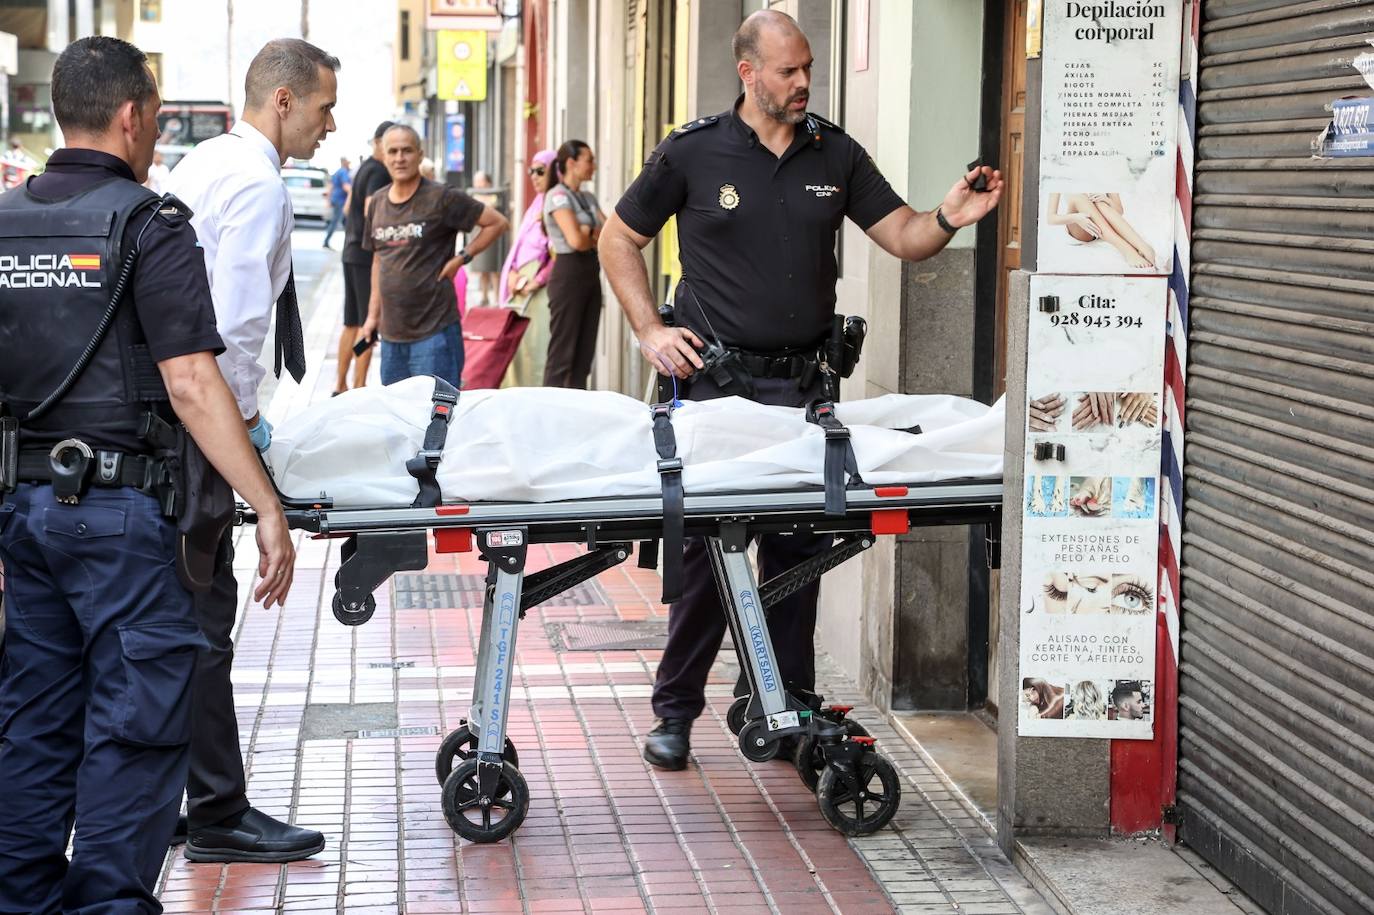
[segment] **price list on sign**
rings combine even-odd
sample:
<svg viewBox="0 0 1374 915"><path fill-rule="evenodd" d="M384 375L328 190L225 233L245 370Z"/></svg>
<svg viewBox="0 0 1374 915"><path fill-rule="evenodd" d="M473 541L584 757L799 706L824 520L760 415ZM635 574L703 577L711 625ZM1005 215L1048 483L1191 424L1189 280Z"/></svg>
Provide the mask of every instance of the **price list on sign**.
<svg viewBox="0 0 1374 915"><path fill-rule="evenodd" d="M1045 1L1038 270L1049 273L1106 274L1168 274L1172 267L1173 218L1172 209L1175 166L1183 0L1136 3Z"/></svg>

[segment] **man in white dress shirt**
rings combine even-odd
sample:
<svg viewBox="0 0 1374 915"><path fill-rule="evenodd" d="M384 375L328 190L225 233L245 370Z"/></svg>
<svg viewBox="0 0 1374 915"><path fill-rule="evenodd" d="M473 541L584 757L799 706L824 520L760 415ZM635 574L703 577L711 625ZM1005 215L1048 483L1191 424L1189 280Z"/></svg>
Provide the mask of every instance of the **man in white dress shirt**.
<svg viewBox="0 0 1374 915"><path fill-rule="evenodd" d="M258 364L275 306L277 310L277 374L283 362L298 381L304 370L299 318L291 273L292 206L279 169L288 157L309 159L329 132L333 132L339 60L299 38L269 41L251 63L246 76L244 114L229 133L198 144L173 170L167 188L195 212L191 221L204 252L219 333L227 349L217 358L257 450L266 451L272 432L258 405L258 386L266 371ZM194 691L195 714L188 785L188 832L186 857L192 861L278 863L306 858L324 849L323 834L283 823L253 808L248 801L230 678L233 653L232 631L239 602L232 568L233 550L227 535L221 544L215 581L209 593L195 596L201 625L210 646L199 658Z"/></svg>

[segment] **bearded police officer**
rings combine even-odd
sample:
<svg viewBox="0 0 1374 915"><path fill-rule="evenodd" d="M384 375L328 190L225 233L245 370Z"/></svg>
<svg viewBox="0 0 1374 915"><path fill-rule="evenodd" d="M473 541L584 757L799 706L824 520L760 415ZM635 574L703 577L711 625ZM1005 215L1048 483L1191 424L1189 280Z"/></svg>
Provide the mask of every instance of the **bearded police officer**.
<svg viewBox="0 0 1374 915"><path fill-rule="evenodd" d="M628 317L645 358L661 372L687 379L685 397L702 400L736 393L773 405L804 406L822 397L823 383L816 354L833 331L836 297L836 233L847 215L883 249L904 260L917 261L938 253L959 228L976 222L994 208L1002 190L1000 173L982 166L967 173L933 212L914 212L891 188L863 149L837 126L807 112L812 56L807 40L793 19L774 10L751 14L734 36L734 51L745 92L730 111L684 124L654 150L601 234L602 265ZM685 547L682 598L670 607L668 642L656 678L652 707L661 720L645 743L644 758L661 768L676 769L686 766L691 723L704 708L704 686L726 626L702 541ZM810 691L814 686L813 634L819 584L813 584L768 610L769 626L784 678L791 689ZM676 293L673 327L661 321L651 294L641 251L672 215L677 217L683 278ZM829 537L764 537L759 548L760 577L767 580L831 545ZM700 350L707 343L723 345L742 378L692 373L704 365Z"/></svg>
<svg viewBox="0 0 1374 915"><path fill-rule="evenodd" d="M192 675L203 638L177 563L186 550L170 506L185 503L180 470L191 467L194 450L179 447L175 463L150 437L162 438L178 418L208 459L257 512L261 583L255 597L280 605L289 591L294 553L286 522L213 356L222 350L197 241L183 207L140 186L152 160L160 99L145 57L136 47L108 36L72 42L56 61L51 86L54 112L68 145L52 154L45 173L0 197L0 401L4 404L0 558L5 566L8 628L0 682L0 913L76 911L161 912L153 891L186 781ZM71 859L64 854L75 827Z"/></svg>

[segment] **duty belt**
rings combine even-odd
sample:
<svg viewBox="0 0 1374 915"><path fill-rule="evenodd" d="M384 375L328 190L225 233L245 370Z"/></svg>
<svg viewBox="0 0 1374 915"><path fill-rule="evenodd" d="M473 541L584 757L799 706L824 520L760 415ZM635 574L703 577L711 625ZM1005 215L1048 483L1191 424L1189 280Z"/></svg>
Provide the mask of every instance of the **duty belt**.
<svg viewBox="0 0 1374 915"><path fill-rule="evenodd" d="M815 350L786 354L764 354L735 349L738 354L740 363L751 376L758 378L778 378L783 379L800 378L817 365L818 359Z"/></svg>
<svg viewBox="0 0 1374 915"><path fill-rule="evenodd" d="M18 457L16 478L19 483L52 483L60 501L76 503L87 485L105 488L132 487L150 493L154 488L162 461L152 456L94 449L75 439L67 439L48 450L22 450Z"/></svg>

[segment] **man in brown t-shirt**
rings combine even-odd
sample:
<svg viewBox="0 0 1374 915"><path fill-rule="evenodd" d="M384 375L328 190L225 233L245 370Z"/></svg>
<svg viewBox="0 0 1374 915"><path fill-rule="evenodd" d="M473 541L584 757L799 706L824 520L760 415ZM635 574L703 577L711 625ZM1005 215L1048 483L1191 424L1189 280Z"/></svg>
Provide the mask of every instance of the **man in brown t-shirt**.
<svg viewBox="0 0 1374 915"><path fill-rule="evenodd" d="M507 230L507 220L497 211L452 188L420 176L421 140L414 129L396 124L383 136L383 155L392 183L372 195L366 203L363 247L374 253L369 311L360 334L367 340L380 328L382 381L385 385L419 374L433 375L460 386L464 355L453 277L460 268ZM454 255L457 236L476 227L481 230L466 248Z"/></svg>

